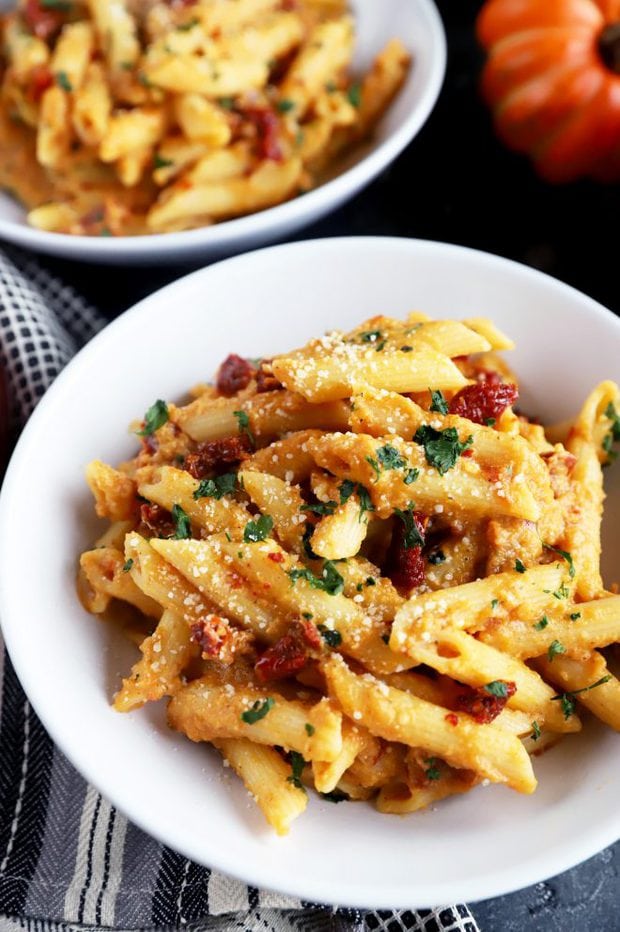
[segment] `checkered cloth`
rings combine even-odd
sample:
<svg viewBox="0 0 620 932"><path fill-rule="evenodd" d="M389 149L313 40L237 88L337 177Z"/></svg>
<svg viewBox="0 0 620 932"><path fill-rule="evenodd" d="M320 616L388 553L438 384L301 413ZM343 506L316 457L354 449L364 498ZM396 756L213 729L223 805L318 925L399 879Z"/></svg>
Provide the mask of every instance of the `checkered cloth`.
<svg viewBox="0 0 620 932"><path fill-rule="evenodd" d="M450 906L433 910L367 911L328 908L257 889L192 862L160 844L127 821L91 786L87 785L45 733L22 690L0 642L0 932L72 932L79 929L145 929L172 930L183 924L189 930L262 930L266 932L360 932L367 929L382 932L478 932L478 927L466 905ZM0 361L8 384L12 424L16 430L26 420L42 395L73 354L106 323L100 314L71 289L49 275L34 259L9 250L0 253Z"/></svg>

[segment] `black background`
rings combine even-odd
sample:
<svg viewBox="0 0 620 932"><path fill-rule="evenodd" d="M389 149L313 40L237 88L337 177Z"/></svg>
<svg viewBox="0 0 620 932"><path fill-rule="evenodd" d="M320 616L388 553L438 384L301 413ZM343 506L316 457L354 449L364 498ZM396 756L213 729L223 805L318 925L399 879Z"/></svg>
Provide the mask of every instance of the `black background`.
<svg viewBox="0 0 620 932"><path fill-rule="evenodd" d="M619 200L617 188L585 182L556 188L539 181L526 160L504 150L493 134L490 118L478 96L476 85L483 57L474 40L474 22L480 3L473 0L438 0L448 36L449 61L445 84L439 101L429 121L409 149L371 187L330 218L304 231L298 238L359 234L397 235L449 241L483 249L533 265L585 291L615 311L620 312L617 221ZM558 878L523 891L474 906L474 912L484 932L531 932L579 932L620 930L620 914L615 907L619 896L620 844ZM102 268L49 260L49 264L113 318L138 299L196 266L134 270ZM532 824L532 846L537 846L536 825Z"/></svg>

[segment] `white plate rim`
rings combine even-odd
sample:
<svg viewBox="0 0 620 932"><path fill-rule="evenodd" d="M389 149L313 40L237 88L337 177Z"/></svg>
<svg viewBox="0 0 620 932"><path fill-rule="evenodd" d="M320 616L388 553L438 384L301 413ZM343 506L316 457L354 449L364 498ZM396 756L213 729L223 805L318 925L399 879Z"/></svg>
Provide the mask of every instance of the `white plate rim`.
<svg viewBox="0 0 620 932"><path fill-rule="evenodd" d="M192 230L150 235L111 237L87 237L42 231L0 218L0 238L37 251L48 251L56 255L75 254L76 243L80 244L80 261L112 261L117 255L124 261L137 260L147 252L156 257L169 251L180 254L200 249L225 250L237 241L269 235L272 229L275 237L280 228L298 228L329 211L331 205L339 205L371 181L399 155L425 124L435 105L444 80L447 60L447 42L442 20L434 0L414 0L420 6L420 15L426 19L433 43L432 67L420 100L400 127L354 165L308 192L281 204L245 216Z"/></svg>
<svg viewBox="0 0 620 932"><path fill-rule="evenodd" d="M8 651L16 671L36 713L53 740L84 777L98 789L120 812L153 837L199 863L216 868L251 885L298 897L313 902L373 909L408 908L433 908L436 904L465 900L473 902L506 894L545 880L583 862L620 838L620 808L589 833L575 839L572 846L554 846L533 854L527 865L521 865L517 881L512 868L496 872L491 880L461 881L456 895L448 881L439 881L423 891L404 892L402 884L383 883L378 894L349 881L338 883L348 891L342 900L327 893L321 882L293 881L274 887L270 871L257 862L251 871L241 869L222 852L208 865L199 850L190 844L178 844L159 834L146 820L135 817L119 792L109 792L98 784L96 771L79 755L78 748L69 746L59 723L48 721L45 711L45 689L28 677L28 651L9 626L8 631L2 629ZM91 354L99 353L108 341L143 317L147 318L151 301L163 299L183 283L209 276L211 268L234 264L243 265L247 260L260 262L274 254L342 246L364 249L375 244L418 254L439 249L447 256L466 257L474 254L492 266L515 268L532 280L542 279L560 294L570 295L587 304L591 312L613 322L620 337L620 320L603 305L569 285L538 270L488 252L450 243L394 237L333 237L268 247L228 259L186 275L142 300L107 326L76 355L41 400L21 435L8 467L0 496L0 566L6 566L11 550L11 536L4 516L14 488L18 482L21 462L27 453L29 444L54 397L75 374L88 365ZM10 609L5 587L0 587L0 620Z"/></svg>

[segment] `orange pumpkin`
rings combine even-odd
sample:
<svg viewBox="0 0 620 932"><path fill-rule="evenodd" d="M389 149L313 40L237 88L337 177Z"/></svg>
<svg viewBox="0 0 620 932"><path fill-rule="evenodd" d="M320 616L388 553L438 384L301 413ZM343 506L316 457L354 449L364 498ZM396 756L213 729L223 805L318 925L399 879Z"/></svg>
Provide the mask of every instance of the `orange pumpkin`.
<svg viewBox="0 0 620 932"><path fill-rule="evenodd" d="M482 76L482 94L492 108L498 135L510 147L531 156L540 175L551 182L564 182L587 176L606 181L620 180L620 0L487 0L479 15L477 25L478 38L489 54Z"/></svg>

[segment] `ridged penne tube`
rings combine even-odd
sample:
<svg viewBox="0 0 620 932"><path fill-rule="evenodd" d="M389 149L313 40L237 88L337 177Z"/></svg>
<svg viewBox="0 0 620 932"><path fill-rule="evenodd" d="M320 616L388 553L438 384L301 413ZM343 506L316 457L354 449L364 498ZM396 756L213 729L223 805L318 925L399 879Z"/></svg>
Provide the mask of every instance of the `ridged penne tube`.
<svg viewBox="0 0 620 932"><path fill-rule="evenodd" d="M281 95L294 105L296 118L301 119L315 98L319 96L330 79L349 63L353 48L353 22L349 16L319 24L310 34L291 65L281 86Z"/></svg>
<svg viewBox="0 0 620 932"><path fill-rule="evenodd" d="M429 564L425 577L426 586L433 590L451 588L468 583L478 578L487 553L487 545L483 529L476 525L472 524L467 526L466 532L460 536L452 536L442 541L434 557L443 556L444 558L441 562ZM497 519L510 521L520 519Z"/></svg>
<svg viewBox="0 0 620 932"><path fill-rule="evenodd" d="M61 167L65 156L68 152L71 138L69 115L69 98L67 92L56 85L47 89L41 97L40 120L37 132L36 145L37 160L43 167L55 169Z"/></svg>
<svg viewBox="0 0 620 932"><path fill-rule="evenodd" d="M119 157L115 164L117 176L122 185L128 188L138 185L145 174L152 164L153 158L151 146L140 149L127 153Z"/></svg>
<svg viewBox="0 0 620 932"><path fill-rule="evenodd" d="M485 340L487 341L493 351L500 351L511 350L515 348L515 343L498 328L491 319L480 317L466 318L462 322L465 326L474 331Z"/></svg>
<svg viewBox="0 0 620 932"><path fill-rule="evenodd" d="M360 751L370 742L376 741L363 727L355 725L349 719L344 718L342 724L342 747L339 755L332 761L313 761L312 765L313 777L316 790L321 793L330 793L335 789L345 773L353 763Z"/></svg>
<svg viewBox="0 0 620 932"><path fill-rule="evenodd" d="M132 519L127 521L115 521L110 524L104 533L99 536L95 542L95 548L107 547L111 547L123 552L125 539L126 535L132 531L135 523Z"/></svg>
<svg viewBox="0 0 620 932"><path fill-rule="evenodd" d="M262 513L267 514L273 519L275 534L285 549L297 552L301 550L306 523L305 516L302 510L304 500L298 487L270 474L248 470L239 473L239 482L252 501Z"/></svg>
<svg viewBox="0 0 620 932"><path fill-rule="evenodd" d="M230 142L231 134L229 123L224 112L214 104L201 95L196 93L180 94L174 101L174 111L176 119L185 136L190 139L202 139L205 145L217 148L225 146Z"/></svg>
<svg viewBox="0 0 620 932"><path fill-rule="evenodd" d="M128 4L123 0L87 0L89 10L99 37L109 68L113 74L119 74L136 65L140 52L140 48L136 33L136 24L128 9Z"/></svg>
<svg viewBox="0 0 620 932"><path fill-rule="evenodd" d="M159 505L170 512L175 504L182 507L194 526L210 535L226 529L241 534L245 525L251 516L245 507L237 502L228 495L223 495L219 498L200 494L204 486L187 472L170 466L163 466L154 475L152 481L140 484L138 488L139 494L150 501Z"/></svg>
<svg viewBox="0 0 620 932"><path fill-rule="evenodd" d="M225 148L208 152L200 157L184 176L186 181L192 184L214 183L237 177L250 172L257 161L246 141L241 140Z"/></svg>
<svg viewBox="0 0 620 932"><path fill-rule="evenodd" d="M98 62L91 62L86 70L83 82L75 91L72 114L72 121L75 132L82 142L89 146L98 146L107 132L112 106L112 100L104 69Z"/></svg>
<svg viewBox="0 0 620 932"><path fill-rule="evenodd" d="M487 558L485 567L487 576L513 570L518 559L525 565L532 565L538 562L543 552L543 545L539 528L531 522L516 518L504 517L490 520L486 528ZM557 535L553 535L550 539L556 539Z"/></svg>
<svg viewBox="0 0 620 932"><path fill-rule="evenodd" d="M255 634L262 642L271 643L284 634L290 620L277 611L269 590L260 579L251 579L241 571L250 560L243 561L243 553L252 554L249 548L242 549L239 542L231 542L234 548L229 553L222 545L229 543L224 535L214 535L205 541L187 540L152 540L151 546L158 556L170 569L179 574L216 608L210 611L220 612Z"/></svg>
<svg viewBox="0 0 620 932"><path fill-rule="evenodd" d="M545 654L553 641L557 641L569 652L588 652L596 647L603 647L620 642L620 596L610 595L604 598L581 603L558 601L535 623L515 619L497 627L490 625L488 629L480 631L478 636L482 641L518 658L527 659ZM553 664L559 659L554 657Z"/></svg>
<svg viewBox="0 0 620 932"><path fill-rule="evenodd" d="M279 163L264 160L248 177L226 179L214 184L203 183L186 187L182 180L163 193L147 215L147 223L153 232L160 231L170 224L183 219L206 217L216 220L253 212L284 201L296 192L301 177L302 163L295 157Z"/></svg>
<svg viewBox="0 0 620 932"><path fill-rule="evenodd" d="M234 3L207 3L197 4L195 10L191 11L192 16L198 18L205 32L219 34L238 30L271 12L275 11L281 4L276 0L238 0Z"/></svg>
<svg viewBox="0 0 620 932"><path fill-rule="evenodd" d="M604 657L596 650L582 659L560 656L554 657L552 662L545 657L541 657L535 662L537 669L563 692L570 694L598 718L617 731L620 731L620 681L609 671ZM569 718L574 717L574 713L569 714Z"/></svg>
<svg viewBox="0 0 620 932"><path fill-rule="evenodd" d="M113 548L100 548L82 553L80 560L80 566L94 592L103 594L108 602L111 598L119 599L133 605L146 615L150 617L159 618L161 614L160 606L137 586L126 566L126 562L122 552ZM107 607L107 603L98 610L103 611ZM95 607L89 610L96 611Z"/></svg>
<svg viewBox="0 0 620 932"><path fill-rule="evenodd" d="M105 162L111 162L136 151L146 149L155 146L164 135L166 127L166 114L161 107L136 107L131 110L114 113L110 118L106 132L100 144L99 151L100 158Z"/></svg>
<svg viewBox="0 0 620 932"><path fill-rule="evenodd" d="M400 781L396 781L381 788L375 800L375 806L380 813L403 815L418 811L450 796L467 792L478 782L475 776L471 771L442 767L438 778L419 785L411 785Z"/></svg>
<svg viewBox="0 0 620 932"><path fill-rule="evenodd" d="M7 57L16 80L21 83L26 80L33 69L47 64L50 56L48 44L25 30L20 20L16 14L9 14L4 21L3 42Z"/></svg>
<svg viewBox="0 0 620 932"><path fill-rule="evenodd" d="M364 135L380 117L402 85L406 77L412 57L399 39L392 39L376 57L369 72L364 78L361 85L360 104L358 119L357 135Z"/></svg>
<svg viewBox="0 0 620 932"><path fill-rule="evenodd" d="M288 834L291 824L306 808L308 799L306 792L293 784L290 779L292 769L273 748L257 744L246 739L232 738L215 740L212 742L242 781L270 824L280 836Z"/></svg>
<svg viewBox="0 0 620 932"><path fill-rule="evenodd" d="M259 744L274 745L302 754L306 761L322 760L329 761L337 758L342 748L342 715L330 701L324 698L315 704L286 699L272 690L229 684L222 686L213 684L206 676L194 681L177 692L168 706L168 720L171 727L186 734L192 741L206 741L222 738L246 738Z"/></svg>
<svg viewBox="0 0 620 932"><path fill-rule="evenodd" d="M217 611L217 606L188 581L153 549L148 541L133 531L125 538L125 558L127 563L131 562L129 574L141 591L162 608L178 612L187 623L198 622L207 615Z"/></svg>
<svg viewBox="0 0 620 932"><path fill-rule="evenodd" d="M311 546L314 553L321 557L331 560L345 559L357 555L366 537L369 519L360 517L360 503L357 495L353 494L345 503L337 506L332 515L327 515L321 519L315 529L311 539Z"/></svg>
<svg viewBox="0 0 620 932"><path fill-rule="evenodd" d="M492 725L479 725L468 716L461 713L451 713L446 709L389 686L369 675L358 676L349 669L341 658L333 656L323 666L330 694L336 698L345 713L366 726L370 732L380 737L425 750L443 759L454 767L469 769L493 782L505 783L520 792L529 793L534 791L536 783L529 758L518 738Z"/></svg>
<svg viewBox="0 0 620 932"><path fill-rule="evenodd" d="M238 94L264 86L269 75L266 61L259 59L245 58L237 60L222 60L192 55L171 54L156 62L147 61L144 70L145 77L150 84L170 92L181 93L201 93L208 97L215 98Z"/></svg>
<svg viewBox="0 0 620 932"><path fill-rule="evenodd" d="M483 336L463 322L451 320L433 320L425 315L412 313L405 321L380 315L368 319L347 334L345 338L347 342L368 343L375 347L385 341L386 346L395 349L402 349L405 353L416 347L428 346L450 357L461 356L485 352L491 348L491 343Z"/></svg>
<svg viewBox="0 0 620 932"><path fill-rule="evenodd" d="M503 573L451 588L411 597L396 614L392 634L393 641L401 650L410 636L416 641L424 637L424 631L432 637L445 626L457 626L472 632L486 627L489 622L496 626L512 617L518 617L527 621L537 621L550 607L558 603L553 594L567 583L566 563L554 563L531 567L522 573ZM567 586L569 597L571 589Z"/></svg>
<svg viewBox="0 0 620 932"><path fill-rule="evenodd" d="M177 613L167 610L162 615L153 633L143 641L140 647L141 657L133 666L128 677L124 679L121 688L114 698L113 707L120 712L127 712L140 707L150 701L156 701L166 695L172 695L181 684L180 675L192 657L199 653L197 645L192 642L190 636L190 629L186 621Z"/></svg>
<svg viewBox="0 0 620 932"><path fill-rule="evenodd" d="M158 186L163 186L183 172L187 168L198 161L204 154L204 145L199 141L192 141L180 136L165 136L158 145L154 158L153 180Z"/></svg>
<svg viewBox="0 0 620 932"><path fill-rule="evenodd" d="M243 463L244 471L253 470L268 473L294 483L299 483L308 480L315 466L315 462L307 447L308 440L312 437L319 437L322 432L318 430L307 429L294 432L282 440L274 441L268 446L258 450Z"/></svg>
<svg viewBox="0 0 620 932"><path fill-rule="evenodd" d="M580 725L577 719L566 722L556 703L552 701L554 692L539 676L522 662L486 644L481 643L473 636L455 629L443 628L435 641L406 641L405 652L418 664L425 664L458 681L478 688L497 680L514 683L517 691L507 702L513 708L530 713L539 713L544 719L547 728L561 732L578 730Z"/></svg>
<svg viewBox="0 0 620 932"><path fill-rule="evenodd" d="M70 89L74 92L81 87L94 50L94 42L95 38L92 24L84 21L79 21L63 26L51 58L50 66L53 73L67 84Z"/></svg>
<svg viewBox="0 0 620 932"><path fill-rule="evenodd" d="M313 406L300 396L284 390L279 390L243 397L210 399L202 397L175 412L175 423L193 439L202 442L235 435L239 432L239 421L235 411L243 411L248 415L251 432L259 447L283 433L293 432L311 428L321 428L325 430L336 430L346 426L350 413L345 402L334 402Z"/></svg>
<svg viewBox="0 0 620 932"><path fill-rule="evenodd" d="M116 469L98 460L94 460L86 468L86 479L95 500L95 509L98 516L107 518L113 521L124 521L134 518L137 514L137 486L133 479Z"/></svg>
<svg viewBox="0 0 620 932"><path fill-rule="evenodd" d="M230 60L241 63L248 59L254 59L271 63L291 53L300 43L304 34L303 22L295 12L283 10L273 13L238 31L234 31L220 38L216 44L217 62Z"/></svg>
<svg viewBox="0 0 620 932"><path fill-rule="evenodd" d="M275 375L287 388L300 394L313 403L329 401L350 397L358 385L367 384L397 392L425 391L430 383L440 389L459 389L468 383L449 357L423 343L407 352L385 349L378 351L374 344L356 344L344 342L341 334L335 334L311 345L309 351L301 350L289 355L275 357L271 365Z"/></svg>
<svg viewBox="0 0 620 932"><path fill-rule="evenodd" d="M406 509L413 499L418 510L428 514L437 513L436 505L440 503L440 512L460 517L477 518L505 515L536 521L540 515L540 506L526 482L520 482L508 465L489 476L476 460L475 441L471 447L473 454L470 458L459 457L451 468L443 475L427 462L423 445L393 436L375 438L365 434L330 434L308 441L308 447L318 465L344 479L359 483L367 489L378 517L387 517L397 508ZM395 450L403 467L380 470L377 451L387 446Z"/></svg>

